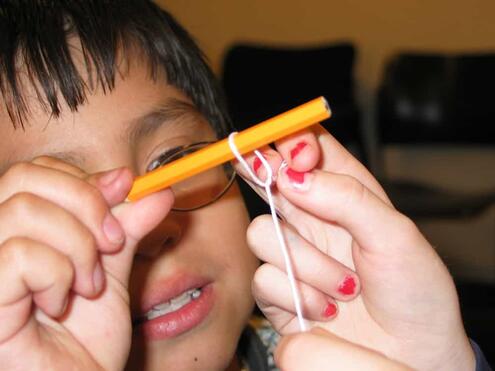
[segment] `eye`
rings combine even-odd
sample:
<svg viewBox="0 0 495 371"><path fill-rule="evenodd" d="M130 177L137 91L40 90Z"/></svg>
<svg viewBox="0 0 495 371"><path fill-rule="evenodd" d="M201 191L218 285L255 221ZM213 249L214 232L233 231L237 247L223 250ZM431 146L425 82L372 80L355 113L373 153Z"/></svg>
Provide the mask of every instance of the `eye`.
<svg viewBox="0 0 495 371"><path fill-rule="evenodd" d="M179 146L181 147L175 147L171 149L167 150L163 152L148 165L146 169L146 173L154 170L164 165L184 156L183 152L184 146Z"/></svg>

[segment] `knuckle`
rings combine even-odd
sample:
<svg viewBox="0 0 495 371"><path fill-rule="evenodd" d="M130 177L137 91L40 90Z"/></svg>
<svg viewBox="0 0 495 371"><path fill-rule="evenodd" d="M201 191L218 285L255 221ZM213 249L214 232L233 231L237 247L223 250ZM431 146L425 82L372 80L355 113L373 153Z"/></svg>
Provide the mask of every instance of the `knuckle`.
<svg viewBox="0 0 495 371"><path fill-rule="evenodd" d="M13 237L3 242L0 248L0 260L3 266L5 264L17 266L23 266L25 261L29 258L29 243L27 239L19 237Z"/></svg>
<svg viewBox="0 0 495 371"><path fill-rule="evenodd" d="M61 282L66 284L71 283L74 278L74 267L69 257L61 252L55 249L47 247L43 252L44 255L50 265L50 269L46 273L56 278L57 282Z"/></svg>
<svg viewBox="0 0 495 371"><path fill-rule="evenodd" d="M75 274L73 266L69 258L56 250L40 244L27 238L19 237L13 237L3 242L0 246L0 267L13 267L20 272L25 272L31 268L35 263L37 265L42 264L50 269L45 269L45 275L50 278L55 282L59 282L65 286L70 287L74 279Z"/></svg>
<svg viewBox="0 0 495 371"><path fill-rule="evenodd" d="M58 254L58 260L57 264L58 270L57 274L58 276L57 280L62 283L64 283L67 287L71 286L74 280L75 276L74 268L69 259L66 255Z"/></svg>
<svg viewBox="0 0 495 371"><path fill-rule="evenodd" d="M260 235L265 231L267 227L271 227L271 215L260 215L253 220L248 227L247 232L247 240L249 245L254 246Z"/></svg>
<svg viewBox="0 0 495 371"><path fill-rule="evenodd" d="M329 277L331 274L336 268L333 264L329 263L327 260L321 259L317 259L311 267L312 276L315 277Z"/></svg>
<svg viewBox="0 0 495 371"><path fill-rule="evenodd" d="M53 282L57 282L57 284L67 288L71 286L75 276L74 266L71 261L69 257L55 249L47 247L47 248L43 250L43 256L42 260L51 268L46 270L46 274Z"/></svg>
<svg viewBox="0 0 495 371"><path fill-rule="evenodd" d="M403 214L398 212L397 218L399 227L404 231L407 232L414 232L418 229L417 228L416 224L410 218Z"/></svg>
<svg viewBox="0 0 495 371"><path fill-rule="evenodd" d="M355 178L351 176L342 176L342 191L344 192L345 196L344 200L344 204L349 205L353 205L358 204L364 201L367 196L368 191L367 191L366 187Z"/></svg>
<svg viewBox="0 0 495 371"><path fill-rule="evenodd" d="M95 188L91 186L87 185L86 185L81 182L80 191L79 189L81 196L81 200L89 205L95 205L99 204L102 200L102 198L100 192Z"/></svg>
<svg viewBox="0 0 495 371"><path fill-rule="evenodd" d="M90 232L84 229L80 234L80 240L81 246L77 252L80 257L82 265L86 265L93 266L97 259L96 243L95 238Z"/></svg>
<svg viewBox="0 0 495 371"><path fill-rule="evenodd" d="M400 231L399 235L402 240L402 245L409 245L418 243L421 235L417 226L414 221L405 215L401 213L397 212L397 217L396 221L397 225L396 229Z"/></svg>
<svg viewBox="0 0 495 371"><path fill-rule="evenodd" d="M318 318L319 318L321 309L321 300L315 295L310 295L307 293L301 292L301 299L303 308L309 313L313 312L313 316L314 315Z"/></svg>
<svg viewBox="0 0 495 371"><path fill-rule="evenodd" d="M32 214L33 210L37 207L41 207L40 203L42 203L41 199L34 195L26 192L22 192L14 195L7 200L4 205L8 209L11 216L20 220L26 218Z"/></svg>
<svg viewBox="0 0 495 371"><path fill-rule="evenodd" d="M32 170L33 166L31 163L24 161L20 162L18 162L12 165L7 172L7 173L15 175L23 174L27 174L28 173Z"/></svg>
<svg viewBox="0 0 495 371"><path fill-rule="evenodd" d="M4 181L8 184L12 184L21 185L24 183L24 180L33 169L34 165L30 163L26 162L18 162L13 165L8 169L5 172L3 177Z"/></svg>
<svg viewBox="0 0 495 371"><path fill-rule="evenodd" d="M98 189L84 182L80 182L82 183L78 192L80 196L79 199L80 203L84 206L84 212L89 214L89 220L100 220L103 214L105 214L108 208L104 200L102 195Z"/></svg>
<svg viewBox="0 0 495 371"><path fill-rule="evenodd" d="M270 274L271 269L267 263L260 266L256 271L253 278L251 286L252 291L253 295L259 299L263 299L263 293L267 282L269 282Z"/></svg>

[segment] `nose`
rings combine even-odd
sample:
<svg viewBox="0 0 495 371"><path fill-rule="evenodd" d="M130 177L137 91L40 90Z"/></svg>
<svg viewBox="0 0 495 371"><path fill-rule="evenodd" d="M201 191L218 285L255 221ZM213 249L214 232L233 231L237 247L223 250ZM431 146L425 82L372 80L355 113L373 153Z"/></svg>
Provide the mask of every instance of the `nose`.
<svg viewBox="0 0 495 371"><path fill-rule="evenodd" d="M135 256L147 259L152 259L171 249L178 244L183 234L183 224L172 213L140 242Z"/></svg>

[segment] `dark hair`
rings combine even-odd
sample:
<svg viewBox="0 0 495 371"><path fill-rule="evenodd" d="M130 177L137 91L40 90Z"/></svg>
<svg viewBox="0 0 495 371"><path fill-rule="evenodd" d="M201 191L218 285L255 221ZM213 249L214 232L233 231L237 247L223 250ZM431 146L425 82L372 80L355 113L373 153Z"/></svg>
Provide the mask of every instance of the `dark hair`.
<svg viewBox="0 0 495 371"><path fill-rule="evenodd" d="M22 125L28 111L22 85L17 72L19 66L25 67L28 79L41 103L48 112L55 116L60 114L59 95L74 112L86 99L86 92L100 86L106 93L114 88L117 69L117 57L122 54L124 58L130 58L130 49L138 47L149 63L150 75L156 81L158 69L163 68L167 75L169 84L175 86L188 96L220 135L226 134L230 128L230 121L226 112L224 100L214 76L207 64L202 53L190 36L174 19L171 15L149 0L0 0L0 89L9 115L14 125ZM89 79L84 80L75 66L68 41L73 35L79 39Z"/></svg>

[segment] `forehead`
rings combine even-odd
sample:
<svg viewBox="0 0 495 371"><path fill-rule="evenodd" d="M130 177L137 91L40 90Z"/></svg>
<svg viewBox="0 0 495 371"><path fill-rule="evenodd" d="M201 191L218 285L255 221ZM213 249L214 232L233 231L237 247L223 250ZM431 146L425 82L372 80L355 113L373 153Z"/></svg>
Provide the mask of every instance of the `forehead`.
<svg viewBox="0 0 495 371"><path fill-rule="evenodd" d="M117 74L115 88L106 94L99 88L88 94L86 103L80 106L76 112L72 112L67 106L62 104L61 117L55 118L45 111L33 91L26 94L30 111L24 123L26 129L14 128L4 108L0 108L0 167L0 171L13 162L29 160L40 155L57 153L84 152L85 148L103 148L111 150L129 131L139 118L148 119L148 123L153 120L150 114L164 107L174 107L183 113L187 112L193 116L199 116L190 99L176 88L168 84L166 76L161 71L156 79L151 79L146 64L133 63L126 68L126 74ZM202 117L197 121L205 121Z"/></svg>

